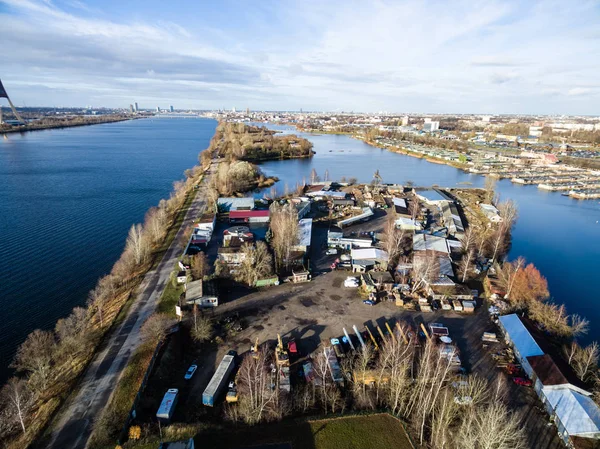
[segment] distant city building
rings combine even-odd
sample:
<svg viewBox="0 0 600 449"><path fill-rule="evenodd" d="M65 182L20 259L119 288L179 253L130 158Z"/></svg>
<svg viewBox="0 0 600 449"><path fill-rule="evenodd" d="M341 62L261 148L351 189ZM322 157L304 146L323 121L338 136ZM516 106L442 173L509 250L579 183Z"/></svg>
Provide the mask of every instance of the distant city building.
<svg viewBox="0 0 600 449"><path fill-rule="evenodd" d="M482 122L489 123L491 119L491 116L482 116L481 119Z"/></svg>
<svg viewBox="0 0 600 449"><path fill-rule="evenodd" d="M425 119L425 122L423 126L423 131L428 132L433 132L439 130L439 122L437 121L432 121L429 119Z"/></svg>
<svg viewBox="0 0 600 449"><path fill-rule="evenodd" d="M236 108L234 107L232 107L232 113L236 113Z"/></svg>
<svg viewBox="0 0 600 449"><path fill-rule="evenodd" d="M247 106L246 111L246 115L249 115L250 114L250 110Z"/></svg>
<svg viewBox="0 0 600 449"><path fill-rule="evenodd" d="M173 105L169 105L171 106L169 108L170 112L174 112L174 108Z"/></svg>
<svg viewBox="0 0 600 449"><path fill-rule="evenodd" d="M156 107L156 112L159 113L161 112L161 110L159 106Z"/></svg>
<svg viewBox="0 0 600 449"><path fill-rule="evenodd" d="M402 126L408 126L409 122L409 118L408 116L404 116L402 119Z"/></svg>
<svg viewBox="0 0 600 449"><path fill-rule="evenodd" d="M129 109L130 107L130 112L132 113L134 112L134 108L133 104L130 104Z"/></svg>
<svg viewBox="0 0 600 449"><path fill-rule="evenodd" d="M136 101L134 104L134 108L135 112L138 112L139 110L138 104Z"/></svg>

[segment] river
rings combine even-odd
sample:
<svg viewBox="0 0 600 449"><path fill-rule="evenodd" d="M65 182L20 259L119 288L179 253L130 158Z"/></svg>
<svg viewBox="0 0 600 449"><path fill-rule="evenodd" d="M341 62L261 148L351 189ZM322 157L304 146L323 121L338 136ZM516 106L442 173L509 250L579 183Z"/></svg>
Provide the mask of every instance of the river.
<svg viewBox="0 0 600 449"><path fill-rule="evenodd" d="M198 153L207 147L216 127L216 121L203 119L147 119L115 123L0 136L0 307L2 319L0 323L0 385L10 372L8 368L17 347L34 328L50 329L75 306L85 304L88 291L94 286L97 279L108 272L122 251L129 226L142 220L146 211L170 193L173 181L182 178L184 170L196 164Z"/></svg>
<svg viewBox="0 0 600 449"><path fill-rule="evenodd" d="M518 204L519 216L513 231L512 247L509 255L510 259L522 256L537 267L548 280L550 293L555 302L565 304L569 313L577 313L590 320L590 332L581 342L596 340L600 337L600 308L596 303L600 295L596 289L596 277L600 275L600 200L582 201L563 196L559 193L540 190L535 186L526 186L514 184L507 180L498 181L497 190L501 199L512 199ZM410 180L418 186L430 186L436 184L443 187L458 187L462 185L483 186L485 178L446 165L431 163L421 159L376 148L345 135L299 133L288 126L268 125L273 129L301 135L313 142L316 154L313 158L284 161L272 161L260 164L264 172L282 179L276 187L283 192L286 182L291 190L304 179L309 180L313 167L322 180L327 169L331 180L354 177L360 182L372 182L374 171L378 170L385 183L405 183Z"/></svg>
<svg viewBox="0 0 600 449"><path fill-rule="evenodd" d="M195 119L148 119L67 129L15 134L0 139L0 308L2 312L0 350L0 384L10 372L8 366L18 345L35 328L51 328L75 306L85 304L87 293L99 277L107 272L121 253L130 224L141 221L147 209L169 194L173 180L182 178L182 172L196 163L198 152L207 147L215 129L216 121ZM519 218L514 230L511 257L521 255L536 265L548 279L551 293L557 302L565 303L571 313L578 313L590 319L592 325L586 340L597 339L600 326L600 310L595 303L598 296L595 281L600 263L600 203L596 201L578 201L529 186L514 185L505 180L497 184L501 197L514 199L519 207ZM458 186L465 182L480 187L485 179L450 167L375 148L348 136L305 134L314 144L315 156L309 160L272 161L261 164L264 171L281 179L277 186L282 192L286 183L291 190L315 169L322 178L327 169L331 179L355 177L361 182L370 182L377 168L385 182L403 183L411 181L418 185ZM289 127L269 126L294 133Z"/></svg>

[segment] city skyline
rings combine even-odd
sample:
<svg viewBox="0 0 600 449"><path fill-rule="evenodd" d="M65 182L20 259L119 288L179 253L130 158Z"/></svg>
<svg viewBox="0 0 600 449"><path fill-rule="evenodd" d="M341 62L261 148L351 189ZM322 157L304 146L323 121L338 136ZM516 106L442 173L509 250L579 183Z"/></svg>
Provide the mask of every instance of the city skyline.
<svg viewBox="0 0 600 449"><path fill-rule="evenodd" d="M596 1L571 3L551 2L528 4L489 2L402 2L286 3L268 2L248 8L236 2L215 5L165 5L158 1L130 2L0 0L0 36L5 44L2 76L16 106L85 106L127 107L134 101L144 106L177 104L179 109L216 109L233 106L258 110L289 110L387 112L596 115L600 86L595 76L600 68L600 4Z"/></svg>

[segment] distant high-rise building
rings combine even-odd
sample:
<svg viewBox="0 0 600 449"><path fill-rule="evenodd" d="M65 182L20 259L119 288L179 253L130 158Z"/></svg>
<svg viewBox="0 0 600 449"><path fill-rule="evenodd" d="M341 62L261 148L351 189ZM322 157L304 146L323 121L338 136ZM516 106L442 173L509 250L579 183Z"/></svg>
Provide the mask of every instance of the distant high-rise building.
<svg viewBox="0 0 600 449"><path fill-rule="evenodd" d="M439 130L439 122L437 121L433 121L426 119L424 120L426 120L423 126L423 131L428 132L433 132Z"/></svg>
<svg viewBox="0 0 600 449"><path fill-rule="evenodd" d="M249 115L250 114L250 110L247 106L246 111L246 115Z"/></svg>
<svg viewBox="0 0 600 449"><path fill-rule="evenodd" d="M173 105L170 105L169 110L170 108L170 112L174 112L174 108Z"/></svg>
<svg viewBox="0 0 600 449"><path fill-rule="evenodd" d="M159 106L156 107L156 112L159 113L161 112L161 110Z"/></svg>
<svg viewBox="0 0 600 449"><path fill-rule="evenodd" d="M236 108L234 107L232 107L232 113L236 113Z"/></svg>
<svg viewBox="0 0 600 449"><path fill-rule="evenodd" d="M134 108L135 112L138 112L139 110L138 104L136 101L134 104Z"/></svg>
<svg viewBox="0 0 600 449"><path fill-rule="evenodd" d="M134 108L133 104L130 104L130 113L134 113Z"/></svg>
<svg viewBox="0 0 600 449"><path fill-rule="evenodd" d="M409 122L409 118L408 116L404 116L402 119L402 126L408 126Z"/></svg>
<svg viewBox="0 0 600 449"><path fill-rule="evenodd" d="M13 113L18 121L24 124L25 123L18 112L17 111L9 97L0 79L0 98L6 98ZM2 110L0 105L0 124L4 123L2 115Z"/></svg>
<svg viewBox="0 0 600 449"><path fill-rule="evenodd" d="M301 107L300 109L300 113L303 113L303 109Z"/></svg>

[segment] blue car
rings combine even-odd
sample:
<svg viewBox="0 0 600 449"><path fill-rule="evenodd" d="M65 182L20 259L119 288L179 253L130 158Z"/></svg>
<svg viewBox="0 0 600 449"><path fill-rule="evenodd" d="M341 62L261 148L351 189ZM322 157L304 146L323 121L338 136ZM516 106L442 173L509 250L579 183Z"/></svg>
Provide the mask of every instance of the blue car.
<svg viewBox="0 0 600 449"><path fill-rule="evenodd" d="M363 303L367 305L374 306L376 304L375 301L368 299L367 300L363 300Z"/></svg>

